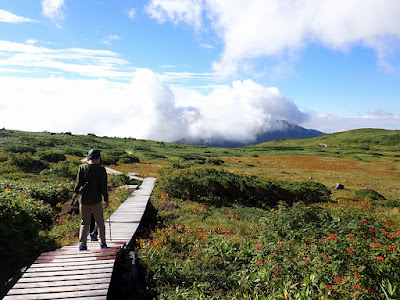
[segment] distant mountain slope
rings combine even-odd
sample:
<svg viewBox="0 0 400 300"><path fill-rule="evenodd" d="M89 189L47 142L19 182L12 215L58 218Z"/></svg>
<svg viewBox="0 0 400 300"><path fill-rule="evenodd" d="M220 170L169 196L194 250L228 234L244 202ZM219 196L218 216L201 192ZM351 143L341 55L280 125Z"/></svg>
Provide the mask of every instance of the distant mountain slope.
<svg viewBox="0 0 400 300"><path fill-rule="evenodd" d="M243 146L259 144L264 142L282 139L299 139L317 137L326 134L316 130L304 128L298 125L291 124L285 121L279 121L280 127L285 129L265 132L258 134L255 140L247 142L245 142L230 140L224 137L219 137L196 139L181 139L174 142L179 144L196 145L204 145L214 147L241 147Z"/></svg>
<svg viewBox="0 0 400 300"><path fill-rule="evenodd" d="M296 140L297 139L289 140L279 140L271 141L257 145L258 147L279 146L283 145L288 146L298 146L303 147L319 145L333 146L337 147L338 146L365 147L372 146L395 147L395 148L400 147L400 130L393 130L377 129L366 128L362 129L358 129L324 135L308 139Z"/></svg>

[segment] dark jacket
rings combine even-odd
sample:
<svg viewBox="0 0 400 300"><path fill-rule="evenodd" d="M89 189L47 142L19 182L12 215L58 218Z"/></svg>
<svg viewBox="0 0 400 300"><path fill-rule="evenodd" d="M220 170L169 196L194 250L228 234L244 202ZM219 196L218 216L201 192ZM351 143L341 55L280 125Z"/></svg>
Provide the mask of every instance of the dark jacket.
<svg viewBox="0 0 400 300"><path fill-rule="evenodd" d="M109 197L107 187L107 174L105 169L102 165L96 164L84 164L79 167L76 182L75 189L75 193L79 193L82 186L85 186L81 193L81 204L95 204L101 202L103 197L105 202L108 202Z"/></svg>

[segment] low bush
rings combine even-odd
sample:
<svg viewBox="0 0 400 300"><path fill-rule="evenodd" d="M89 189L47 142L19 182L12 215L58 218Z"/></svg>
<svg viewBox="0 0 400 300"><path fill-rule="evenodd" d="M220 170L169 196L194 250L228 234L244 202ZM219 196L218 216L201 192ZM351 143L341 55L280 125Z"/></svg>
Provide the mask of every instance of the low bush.
<svg viewBox="0 0 400 300"><path fill-rule="evenodd" d="M25 188L25 193L30 197L34 199L41 200L47 203L54 207L63 203L70 199L72 196L74 184L73 182L67 182L63 183L55 182L48 182L44 183L39 183L33 184Z"/></svg>
<svg viewBox="0 0 400 300"><path fill-rule="evenodd" d="M66 156L62 153L54 151L41 151L37 153L37 154L41 160L44 160L48 162L57 162L66 160Z"/></svg>
<svg viewBox="0 0 400 300"><path fill-rule="evenodd" d="M214 208L182 203L170 213L175 215L179 213L179 217L170 218L166 226L155 231L150 238L139 240L137 255L141 272L145 272L147 281L146 294L159 299L355 299L399 299L400 263L398 256L400 249L400 231L389 228L370 216L353 213L344 213L334 216L317 205L308 206L303 203L296 203L291 207L281 201L275 209L258 213L251 216L243 215L241 209ZM160 201L156 208L162 207L168 198L164 196L164 202ZM184 206L192 207L185 214Z"/></svg>
<svg viewBox="0 0 400 300"><path fill-rule="evenodd" d="M56 176L60 178L66 178L71 180L75 180L77 175L78 169L81 162L77 161L62 161L56 166L54 166L49 169L44 170L39 174L44 175L52 175Z"/></svg>
<svg viewBox="0 0 400 300"><path fill-rule="evenodd" d="M106 166L109 165L117 164L119 157L118 156L114 156L106 154L102 154L101 157L101 164Z"/></svg>
<svg viewBox="0 0 400 300"><path fill-rule="evenodd" d="M65 150L65 154L72 155L80 157L83 157L87 154L85 153L79 149L73 148L68 148Z"/></svg>
<svg viewBox="0 0 400 300"><path fill-rule="evenodd" d="M307 203L324 202L329 201L331 193L327 187L319 183L310 181L298 183L263 179L253 176L247 176L234 174L226 171L222 171L214 169L201 169L187 168L181 169L165 170L158 182L158 187L172 197L186 200L207 202L216 205L227 205L236 203L240 203L251 206L261 207L272 206L277 204L281 200L291 204L297 201L303 201Z"/></svg>
<svg viewBox="0 0 400 300"><path fill-rule="evenodd" d="M52 213L49 205L45 204L42 202L16 196L13 192L6 190L0 193L0 257L3 259L24 255L29 255L31 251L34 251L40 244L38 243L39 231L45 228L52 223Z"/></svg>
<svg viewBox="0 0 400 300"><path fill-rule="evenodd" d="M111 186L112 187L116 187L126 185L140 185L141 182L138 180L134 179L130 179L130 177L126 174L118 174L116 175L112 174L108 174L108 182Z"/></svg>
<svg viewBox="0 0 400 300"><path fill-rule="evenodd" d="M20 170L26 172L35 172L36 168L36 167L34 163L34 159L32 155L27 153L10 153L8 157L8 161L9 165L17 167Z"/></svg>
<svg viewBox="0 0 400 300"><path fill-rule="evenodd" d="M225 162L221 159L217 158L209 158L207 162L211 164L218 165L223 165L224 163Z"/></svg>
<svg viewBox="0 0 400 300"><path fill-rule="evenodd" d="M385 197L380 194L374 190L372 189L361 189L355 192L355 198L359 200L362 199L375 201L373 200L385 200Z"/></svg>
<svg viewBox="0 0 400 300"><path fill-rule="evenodd" d="M10 146L6 146L4 149L5 152L18 153L30 153L32 154L36 152L36 148L31 146L23 145L8 145Z"/></svg>
<svg viewBox="0 0 400 300"><path fill-rule="evenodd" d="M0 192L11 191L16 194L20 195L21 198L32 199L44 202L50 204L53 208L63 203L71 198L73 192L74 182L68 181L35 182L25 181L21 181L15 182L7 180L0 180Z"/></svg>
<svg viewBox="0 0 400 300"><path fill-rule="evenodd" d="M127 154L125 154L121 156L119 160L120 163L130 164L131 163L139 163L140 161L138 157L133 155Z"/></svg>

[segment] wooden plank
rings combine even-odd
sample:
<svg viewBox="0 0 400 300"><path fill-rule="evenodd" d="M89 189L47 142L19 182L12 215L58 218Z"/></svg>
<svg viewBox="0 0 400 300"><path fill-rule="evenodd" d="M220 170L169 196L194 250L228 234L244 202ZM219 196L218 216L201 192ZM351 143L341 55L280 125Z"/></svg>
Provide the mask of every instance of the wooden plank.
<svg viewBox="0 0 400 300"><path fill-rule="evenodd" d="M13 295L7 296L3 299L9 300L20 299L26 300L25 299L29 300L34 299L66 299L70 298L93 297L98 297L100 296L105 298L96 298L99 299L106 299L107 293L108 293L108 289L103 289L105 290L94 290L71 292L55 293L37 294Z"/></svg>
<svg viewBox="0 0 400 300"><path fill-rule="evenodd" d="M85 258L79 257L75 257L71 258L67 257L68 258L60 257L56 257L50 260L48 259L37 259L32 266L35 265L42 265L50 263L59 264L63 264L74 263L78 264L87 263L94 261L101 260L113 260L115 259L115 255L108 255L110 256L96 257L83 257Z"/></svg>
<svg viewBox="0 0 400 300"><path fill-rule="evenodd" d="M53 279L48 281L32 282L18 282L18 283L14 285L13 290L16 289L25 289L43 287L57 287L73 285L79 285L100 284L104 284L108 283L109 284L111 279L103 276L104 277L97 278L83 279L59 280L57 277L58 281Z"/></svg>
<svg viewBox="0 0 400 300"><path fill-rule="evenodd" d="M45 264L45 266L38 267L36 266L31 267L26 271L33 273L33 272L37 273L38 272L52 272L67 271L80 270L91 271L95 271L96 269L109 268L114 266L114 260L112 261L98 261L102 263L91 264L65 265L60 265L52 266L54 265Z"/></svg>
<svg viewBox="0 0 400 300"><path fill-rule="evenodd" d="M29 268L28 271L21 276L24 277L42 277L55 276L74 275L82 275L82 270L72 270L68 271L68 270L60 272L29 272ZM106 273L112 273L113 268L112 267L110 268L106 268L101 270L101 273L105 274Z"/></svg>
<svg viewBox="0 0 400 300"><path fill-rule="evenodd" d="M87 264L91 264L99 262L99 261L94 258L91 258L91 260L85 259L87 260L82 260L78 261L75 259L71 259L67 261L59 261L61 260L55 261L50 262L42 263L36 261L35 263L31 265L29 269L40 269L52 267L62 267L66 268L80 266ZM107 262L113 264L115 259L115 256L108 256L109 259L105 260L105 259L101 260L101 264Z"/></svg>
<svg viewBox="0 0 400 300"><path fill-rule="evenodd" d="M104 290L109 288L109 283L100 283L100 284L78 285L69 286L65 286L41 287L37 287L26 289L15 289L13 288L9 294L12 295L34 294L57 293L72 292L76 291L99 290Z"/></svg>
<svg viewBox="0 0 400 300"><path fill-rule="evenodd" d="M67 275L57 276L57 278L56 278L59 281L69 281L86 279L90 279L107 278L104 273L109 274L106 272L101 273L78 274ZM45 282L48 281L52 282L56 279L50 276L51 277L21 277L18 282L19 283ZM111 276L111 272L109 272L110 274L110 278Z"/></svg>

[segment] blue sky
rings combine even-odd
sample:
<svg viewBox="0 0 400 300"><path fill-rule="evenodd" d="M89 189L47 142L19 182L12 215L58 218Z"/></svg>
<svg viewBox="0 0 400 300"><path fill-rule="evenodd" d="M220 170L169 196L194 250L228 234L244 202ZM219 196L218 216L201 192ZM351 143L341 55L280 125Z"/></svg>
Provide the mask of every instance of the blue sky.
<svg viewBox="0 0 400 300"><path fill-rule="evenodd" d="M39 131L68 131L79 134L94 133L100 135L133 137L169 141L185 138L209 138L222 136L241 141L252 141L258 133L283 128L280 119L328 133L360 128L400 129L400 2L396 0L328 0L324 1L314 0L113 0L3 0L0 6L0 128Z"/></svg>

